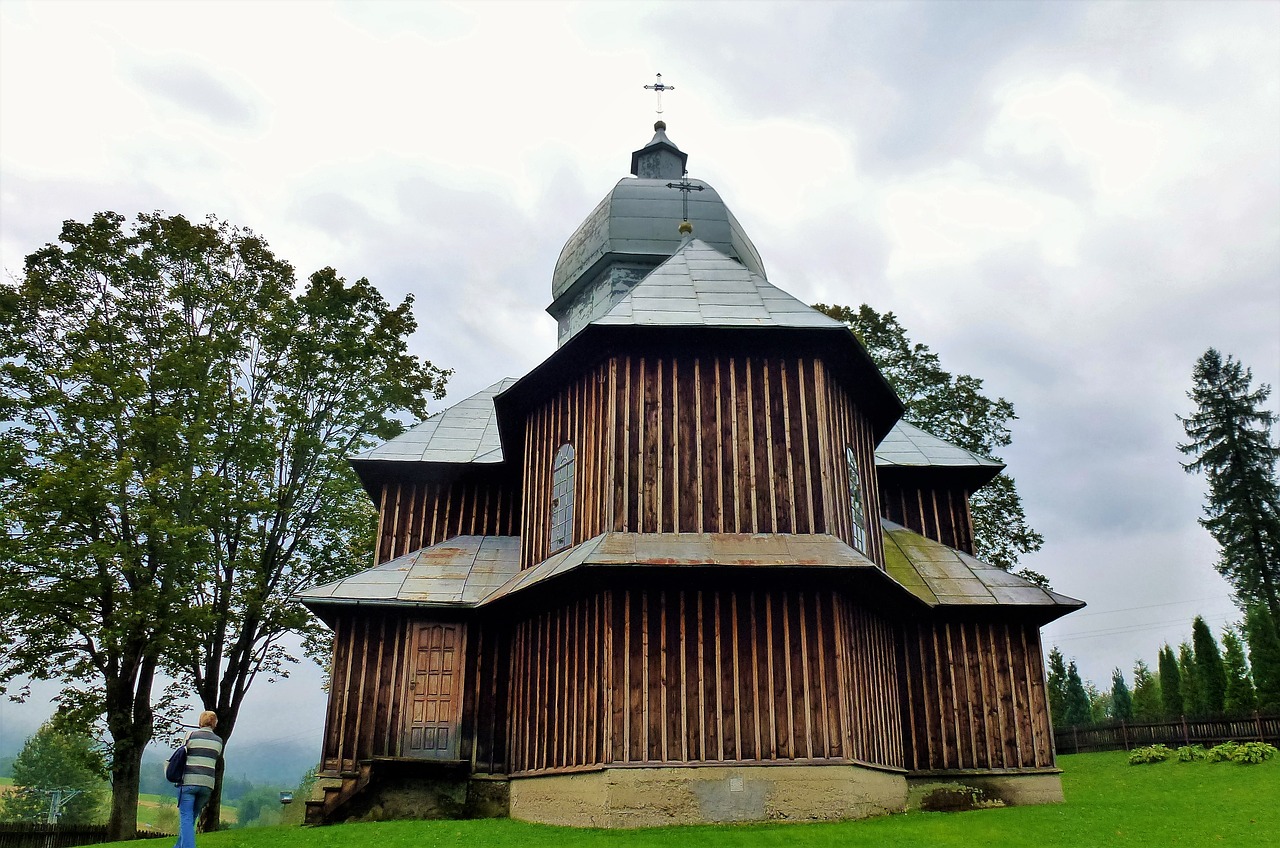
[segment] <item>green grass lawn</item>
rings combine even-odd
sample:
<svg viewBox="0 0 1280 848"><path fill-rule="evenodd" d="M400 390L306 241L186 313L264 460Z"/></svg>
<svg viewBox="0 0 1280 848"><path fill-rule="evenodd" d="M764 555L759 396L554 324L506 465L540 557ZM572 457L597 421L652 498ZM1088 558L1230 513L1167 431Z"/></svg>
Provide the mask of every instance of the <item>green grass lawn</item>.
<svg viewBox="0 0 1280 848"><path fill-rule="evenodd" d="M962 813L911 813L855 822L813 824L704 826L621 831L586 830L533 825L508 820L373 823L314 828L284 827L255 828L200 835L199 848L346 848L353 845L376 845L380 848L417 848L494 846L516 848L569 848L604 846L615 848L715 848L719 846L845 846L849 848L941 846L976 848L1046 846L1274 846L1280 843L1280 758L1253 767L1227 763L1166 763L1130 767L1123 752L1061 756L1067 804L1063 805L982 810Z"/></svg>

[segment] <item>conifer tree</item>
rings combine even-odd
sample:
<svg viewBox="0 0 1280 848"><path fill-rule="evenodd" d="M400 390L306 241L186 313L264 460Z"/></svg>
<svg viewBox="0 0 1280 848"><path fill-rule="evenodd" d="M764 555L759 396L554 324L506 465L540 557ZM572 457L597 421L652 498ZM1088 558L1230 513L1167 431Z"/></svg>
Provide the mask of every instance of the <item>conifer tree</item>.
<svg viewBox="0 0 1280 848"><path fill-rule="evenodd" d="M1261 712L1272 713L1280 712L1280 637L1266 607L1259 604L1249 608L1246 618L1246 634L1249 650L1249 657L1257 699L1257 707Z"/></svg>
<svg viewBox="0 0 1280 848"><path fill-rule="evenodd" d="M1251 712L1256 708L1256 693L1247 668L1244 647L1240 639L1232 629L1228 628L1224 632L1223 642L1224 650L1224 665L1227 679L1224 706L1224 712L1229 715L1239 715Z"/></svg>
<svg viewBox="0 0 1280 848"><path fill-rule="evenodd" d="M1067 671L1067 682L1065 694L1065 718L1067 726L1078 726L1092 724L1091 700L1078 671L1076 664L1074 660L1069 663Z"/></svg>
<svg viewBox="0 0 1280 848"><path fill-rule="evenodd" d="M1194 650L1196 675L1203 707L1203 714L1216 716L1224 712L1227 677L1219 647L1211 631L1201 616L1195 616L1192 635Z"/></svg>
<svg viewBox="0 0 1280 848"><path fill-rule="evenodd" d="M1110 714L1113 719L1121 721L1132 721L1134 714L1133 698L1124 678L1122 670L1117 666L1113 671Z"/></svg>
<svg viewBox="0 0 1280 848"><path fill-rule="evenodd" d="M1182 693L1184 714L1195 717L1202 717L1205 713L1204 699L1199 676L1197 672L1193 650L1191 645L1184 641L1179 647L1178 663Z"/></svg>
<svg viewBox="0 0 1280 848"><path fill-rule="evenodd" d="M1181 675L1177 658L1169 645L1165 644L1159 652L1158 665L1162 714L1167 719L1174 719L1186 714L1181 684Z"/></svg>
<svg viewBox="0 0 1280 848"><path fill-rule="evenodd" d="M1135 664L1133 672L1134 685L1132 694L1133 710L1133 718L1138 721L1146 721L1151 722L1159 720L1162 714L1161 695L1161 689L1159 679L1153 675L1144 660L1138 659Z"/></svg>
<svg viewBox="0 0 1280 848"><path fill-rule="evenodd" d="M1052 722L1054 727L1063 727L1067 725L1066 718L1066 696L1067 674L1064 658L1059 648L1055 647L1050 651L1048 665L1047 694Z"/></svg>
<svg viewBox="0 0 1280 848"><path fill-rule="evenodd" d="M1218 351L1210 347L1193 368L1194 386L1188 396L1197 406L1190 417L1180 418L1189 440L1178 449L1194 459L1182 466L1189 473L1205 472L1209 490L1201 523L1221 546L1217 569L1231 584L1243 605L1266 604L1274 625L1280 624L1280 487L1277 483L1276 464L1280 457L1280 447L1271 441L1271 427L1277 416L1264 405L1272 388L1265 383L1253 391L1251 370L1229 356L1224 360Z"/></svg>

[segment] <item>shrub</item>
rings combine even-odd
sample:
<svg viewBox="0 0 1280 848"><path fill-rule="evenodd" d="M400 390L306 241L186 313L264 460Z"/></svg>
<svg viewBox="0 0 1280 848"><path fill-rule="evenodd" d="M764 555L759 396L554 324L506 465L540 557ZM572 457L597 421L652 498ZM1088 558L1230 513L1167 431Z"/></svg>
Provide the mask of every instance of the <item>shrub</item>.
<svg viewBox="0 0 1280 848"><path fill-rule="evenodd" d="M1258 764L1277 755L1278 749L1269 743L1258 741L1253 741L1240 744L1235 749L1230 758L1233 762L1244 764Z"/></svg>
<svg viewBox="0 0 1280 848"><path fill-rule="evenodd" d="M1174 754L1168 747L1162 744L1137 748L1130 752L1128 761L1130 765L1158 763L1166 760Z"/></svg>
<svg viewBox="0 0 1280 848"><path fill-rule="evenodd" d="M1206 756L1205 748L1200 744L1180 746L1176 752L1178 762L1188 762L1204 760Z"/></svg>
<svg viewBox="0 0 1280 848"><path fill-rule="evenodd" d="M1219 762L1232 760L1239 746L1235 741L1228 741L1215 746L1207 751L1205 759L1209 762Z"/></svg>

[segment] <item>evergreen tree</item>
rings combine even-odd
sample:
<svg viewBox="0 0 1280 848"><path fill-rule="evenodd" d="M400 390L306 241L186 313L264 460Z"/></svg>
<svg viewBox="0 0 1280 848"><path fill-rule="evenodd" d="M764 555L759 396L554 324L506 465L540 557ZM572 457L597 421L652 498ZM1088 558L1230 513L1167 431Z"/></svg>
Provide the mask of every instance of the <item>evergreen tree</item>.
<svg viewBox="0 0 1280 848"><path fill-rule="evenodd" d="M1110 691L1104 691L1091 681L1084 681L1083 685L1089 700L1089 722L1094 725L1103 724L1110 718L1111 702Z"/></svg>
<svg viewBox="0 0 1280 848"><path fill-rule="evenodd" d="M1160 719L1163 711L1161 701L1161 687L1159 678L1153 675L1145 662L1140 659L1136 662L1133 672L1134 685L1132 695L1133 718L1138 721L1154 722Z"/></svg>
<svg viewBox="0 0 1280 848"><path fill-rule="evenodd" d="M1067 726L1066 717L1066 697L1067 673L1064 658L1059 648L1055 647L1050 651L1048 666L1047 694L1052 722L1054 727L1062 727Z"/></svg>
<svg viewBox="0 0 1280 848"><path fill-rule="evenodd" d="M64 807L58 822L70 824L93 824L105 796L105 764L92 739L86 735L67 731L51 720L27 740L14 762L13 779L15 790L0 796L0 819L8 821L44 822L48 813L50 802L49 792L55 789L74 790L78 793Z"/></svg>
<svg viewBox="0 0 1280 848"><path fill-rule="evenodd" d="M1256 708L1257 701L1254 686L1250 679L1245 657L1244 645L1234 631L1229 628L1224 631L1223 645L1224 649L1224 665L1227 679L1224 706L1224 712L1229 715L1239 715L1251 712Z"/></svg>
<svg viewBox="0 0 1280 848"><path fill-rule="evenodd" d="M1091 700L1078 671L1076 664L1074 660L1069 663L1067 671L1067 681L1065 695L1065 723L1069 726L1079 726L1092 724L1091 705Z"/></svg>
<svg viewBox="0 0 1280 848"><path fill-rule="evenodd" d="M1246 619L1246 634L1249 650L1249 657L1257 699L1257 709L1269 713L1280 712L1280 637L1266 607L1260 604L1250 607Z"/></svg>
<svg viewBox="0 0 1280 848"><path fill-rule="evenodd" d="M1159 652L1158 665L1162 713L1165 719L1176 719L1186 713L1182 688L1180 667L1174 650L1166 643Z"/></svg>
<svg viewBox="0 0 1280 848"><path fill-rule="evenodd" d="M1187 395L1196 405L1196 412L1181 420L1189 440L1178 449L1194 459L1182 466L1188 473L1205 472L1209 489L1201 523L1221 546L1217 569L1230 582L1242 604L1266 604L1274 625L1280 622L1280 487L1277 483L1276 468L1280 447L1271 441L1271 427L1277 415L1264 406L1272 388L1267 383L1252 391L1252 372L1230 356L1224 360L1218 351L1210 347L1193 368L1193 390Z"/></svg>
<svg viewBox="0 0 1280 848"><path fill-rule="evenodd" d="M1124 678L1123 673L1119 667L1113 670L1110 713L1112 718L1121 721L1132 721L1134 717L1134 709L1133 698Z"/></svg>
<svg viewBox="0 0 1280 848"><path fill-rule="evenodd" d="M1227 677L1219 647L1211 631L1201 616L1196 616L1193 622L1193 641L1197 681L1203 706L1203 714L1214 716L1221 715L1224 709L1227 684Z"/></svg>
<svg viewBox="0 0 1280 848"><path fill-rule="evenodd" d="M1182 642L1179 647L1178 663L1182 690L1184 713L1189 716L1200 717L1205 714L1204 700L1196 667L1192 646L1186 642Z"/></svg>

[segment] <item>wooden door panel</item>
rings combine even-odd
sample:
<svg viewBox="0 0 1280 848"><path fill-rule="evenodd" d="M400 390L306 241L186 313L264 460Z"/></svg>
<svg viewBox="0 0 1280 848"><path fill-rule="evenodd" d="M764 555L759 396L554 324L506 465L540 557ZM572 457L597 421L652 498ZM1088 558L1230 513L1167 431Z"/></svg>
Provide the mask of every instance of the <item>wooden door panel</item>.
<svg viewBox="0 0 1280 848"><path fill-rule="evenodd" d="M404 752L406 756L430 759L453 760L459 757L459 726L461 717L462 671L461 665L465 643L465 626L459 623L415 622L412 626L411 641L413 654L408 681L409 719L405 734Z"/></svg>

